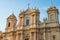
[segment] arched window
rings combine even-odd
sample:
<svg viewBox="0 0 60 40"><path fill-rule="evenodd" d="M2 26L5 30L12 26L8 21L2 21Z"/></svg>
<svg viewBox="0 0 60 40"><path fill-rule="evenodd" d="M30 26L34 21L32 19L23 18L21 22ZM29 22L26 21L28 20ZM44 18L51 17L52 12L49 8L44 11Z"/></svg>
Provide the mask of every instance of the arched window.
<svg viewBox="0 0 60 40"><path fill-rule="evenodd" d="M29 19L26 20L26 25L29 25Z"/></svg>
<svg viewBox="0 0 60 40"><path fill-rule="evenodd" d="M54 19L54 15L51 15L51 21L55 20Z"/></svg>
<svg viewBox="0 0 60 40"><path fill-rule="evenodd" d="M10 27L10 23L9 22L8 27Z"/></svg>

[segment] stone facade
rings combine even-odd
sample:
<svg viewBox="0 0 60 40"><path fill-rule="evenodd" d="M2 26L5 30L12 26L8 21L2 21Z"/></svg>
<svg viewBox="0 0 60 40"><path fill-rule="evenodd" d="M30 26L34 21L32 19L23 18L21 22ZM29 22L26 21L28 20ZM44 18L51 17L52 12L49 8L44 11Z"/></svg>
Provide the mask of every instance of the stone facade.
<svg viewBox="0 0 60 40"><path fill-rule="evenodd" d="M47 11L48 17L46 20L44 17L44 22L42 22L38 19L40 19L40 13L39 9L32 9L28 8L28 9L19 13L18 20L17 19L13 13L7 18L6 26L5 31L3 34L3 40L60 40L59 36L60 38L60 27L58 19L58 13L59 15L58 9L54 6L50 6Z"/></svg>

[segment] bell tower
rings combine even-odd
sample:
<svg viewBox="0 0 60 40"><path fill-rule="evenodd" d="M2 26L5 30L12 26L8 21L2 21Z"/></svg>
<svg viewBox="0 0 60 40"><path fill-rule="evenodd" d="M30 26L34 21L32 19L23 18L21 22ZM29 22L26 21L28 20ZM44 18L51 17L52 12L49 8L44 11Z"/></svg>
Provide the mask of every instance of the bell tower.
<svg viewBox="0 0 60 40"><path fill-rule="evenodd" d="M7 33L9 30L9 32L14 30L14 29L16 25L17 20L14 14L13 13L7 18L6 29Z"/></svg>
<svg viewBox="0 0 60 40"><path fill-rule="evenodd" d="M51 5L48 9L47 11L48 15L48 22L58 23L58 14L59 14L58 10L55 6Z"/></svg>

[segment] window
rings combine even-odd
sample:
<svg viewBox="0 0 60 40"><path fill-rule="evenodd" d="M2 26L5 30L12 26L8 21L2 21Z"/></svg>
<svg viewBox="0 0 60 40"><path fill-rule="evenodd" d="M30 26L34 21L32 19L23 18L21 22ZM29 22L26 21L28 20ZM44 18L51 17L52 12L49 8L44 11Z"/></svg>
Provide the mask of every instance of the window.
<svg viewBox="0 0 60 40"><path fill-rule="evenodd" d="M54 19L54 15L51 15L51 21L55 20Z"/></svg>
<svg viewBox="0 0 60 40"><path fill-rule="evenodd" d="M29 25L29 19L26 20L26 25Z"/></svg>
<svg viewBox="0 0 60 40"><path fill-rule="evenodd" d="M10 23L9 22L8 27L10 27Z"/></svg>

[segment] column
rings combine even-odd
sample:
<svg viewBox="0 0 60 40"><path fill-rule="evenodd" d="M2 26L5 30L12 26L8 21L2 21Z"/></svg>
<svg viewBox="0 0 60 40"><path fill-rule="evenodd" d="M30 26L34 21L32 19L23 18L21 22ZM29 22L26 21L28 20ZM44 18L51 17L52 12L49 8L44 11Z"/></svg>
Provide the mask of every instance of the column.
<svg viewBox="0 0 60 40"><path fill-rule="evenodd" d="M18 33L16 36L16 40L18 40Z"/></svg>
<svg viewBox="0 0 60 40"><path fill-rule="evenodd" d="M40 32L38 32L37 35L37 40L40 40L41 38Z"/></svg>
<svg viewBox="0 0 60 40"><path fill-rule="evenodd" d="M16 40L21 40L21 34L20 33L16 35Z"/></svg>
<svg viewBox="0 0 60 40"><path fill-rule="evenodd" d="M37 36L35 31L34 34L34 40L37 40Z"/></svg>
<svg viewBox="0 0 60 40"><path fill-rule="evenodd" d="M44 37L43 39L45 40L45 39L45 31L43 35Z"/></svg>
<svg viewBox="0 0 60 40"><path fill-rule="evenodd" d="M21 33L21 39L24 40L24 33Z"/></svg>
<svg viewBox="0 0 60 40"><path fill-rule="evenodd" d="M32 34L30 32L30 39L28 40L32 40Z"/></svg>

